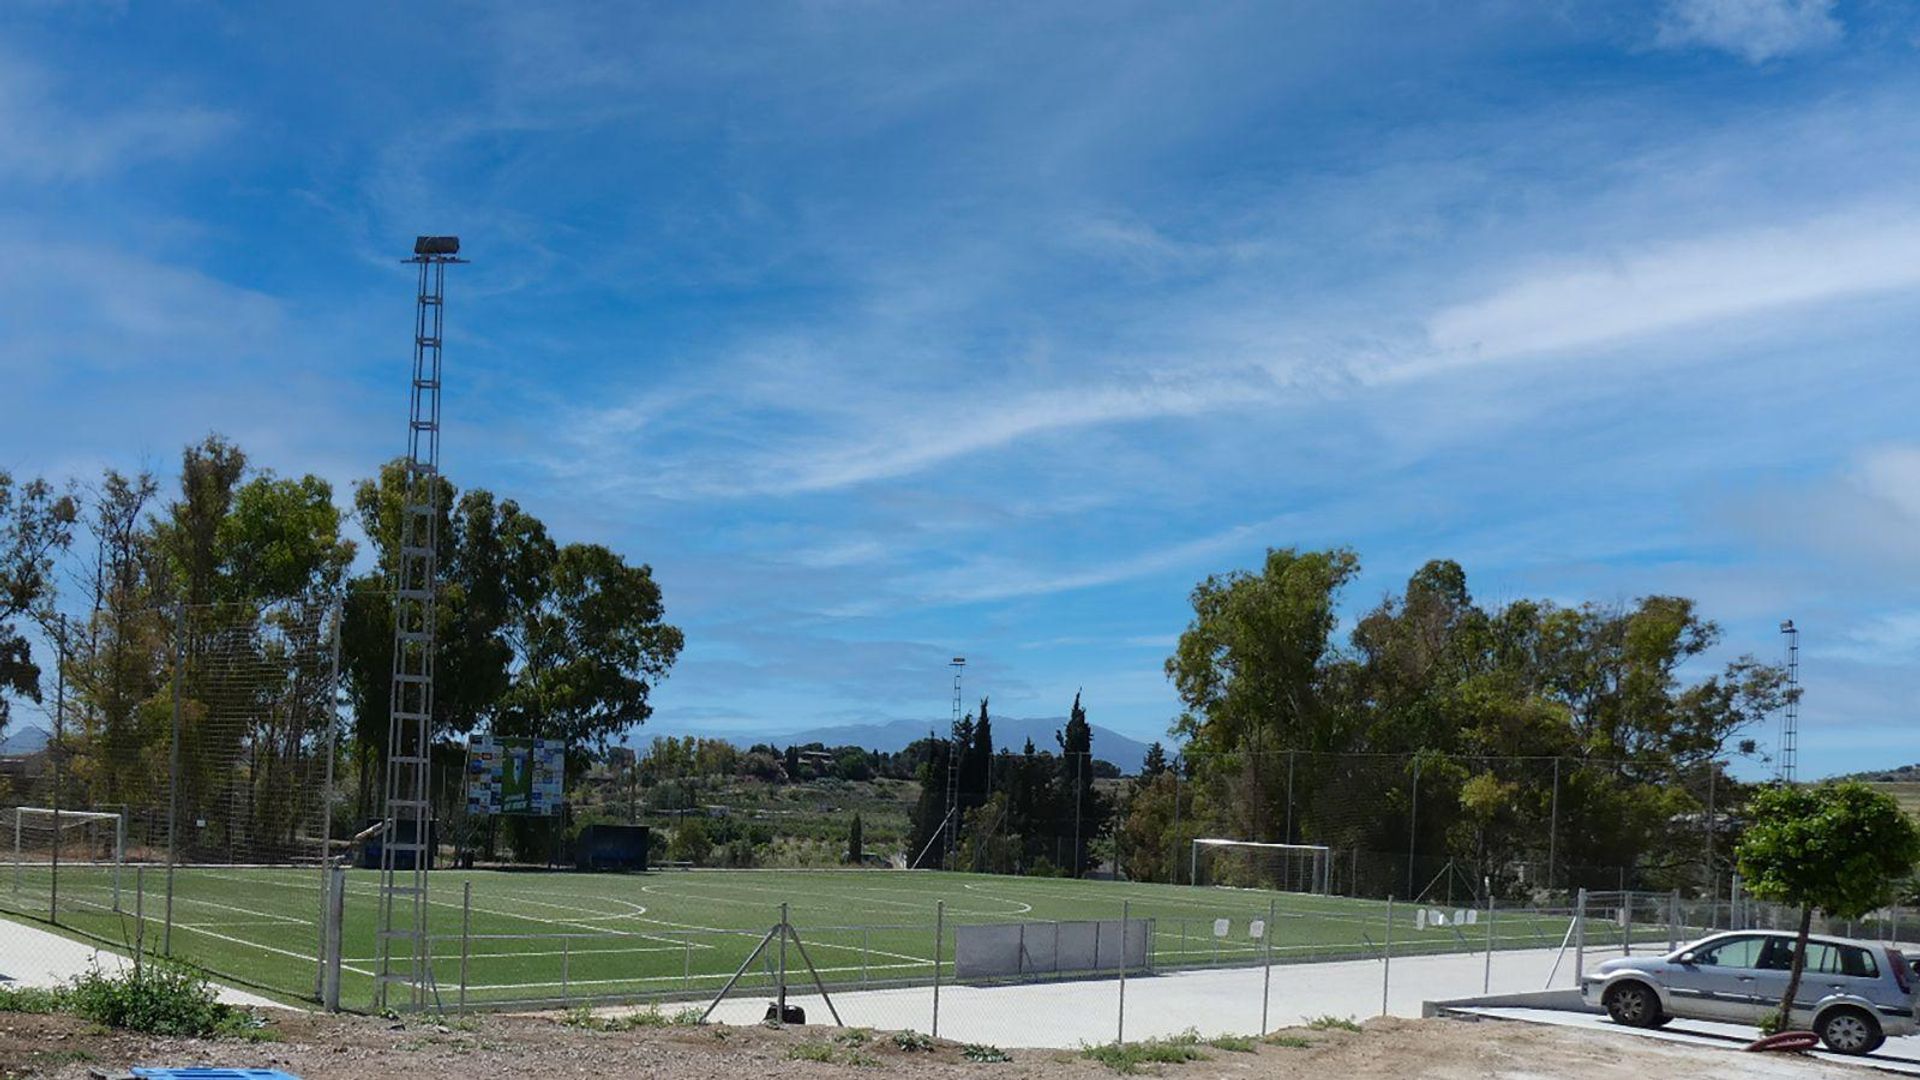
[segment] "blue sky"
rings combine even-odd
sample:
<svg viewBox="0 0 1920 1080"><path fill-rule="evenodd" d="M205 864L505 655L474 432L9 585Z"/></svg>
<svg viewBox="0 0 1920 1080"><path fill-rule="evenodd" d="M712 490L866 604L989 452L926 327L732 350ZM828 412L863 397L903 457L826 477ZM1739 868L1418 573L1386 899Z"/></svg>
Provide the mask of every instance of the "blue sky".
<svg viewBox="0 0 1920 1080"><path fill-rule="evenodd" d="M1353 545L1367 569L1348 606L1362 611L1432 556L1461 560L1480 598L1624 601L1653 591L1695 595L1727 631L1720 655L1780 656L1779 619L1804 627L1803 774L1920 761L1920 438L1914 430L1920 332L1920 13L1898 0L1684 0L1615 4L1410 2L1394 4L700 5L25 3L0 14L0 460L18 474L90 475L106 464L171 471L181 444L218 429L278 472L316 471L342 486L401 450L410 298L402 257L416 232L459 232L474 260L450 285L446 461L453 479L521 499L566 539L600 540L654 566L690 646L657 698L661 728L715 733L946 715L949 655L970 657L969 685L1010 715L1059 715L1082 686L1094 722L1152 738L1178 710L1161 670L1195 582L1281 545Z"/></svg>

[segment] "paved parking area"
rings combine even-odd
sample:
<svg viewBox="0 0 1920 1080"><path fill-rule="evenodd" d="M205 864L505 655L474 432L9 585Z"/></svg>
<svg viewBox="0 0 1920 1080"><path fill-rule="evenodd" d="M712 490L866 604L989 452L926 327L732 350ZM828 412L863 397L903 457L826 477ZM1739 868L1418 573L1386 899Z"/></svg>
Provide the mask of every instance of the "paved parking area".
<svg viewBox="0 0 1920 1080"><path fill-rule="evenodd" d="M1602 1014L1532 1008L1469 1006L1448 1009L1455 1014L1559 1026L1605 1030L1626 1037L1647 1038L1696 1045L1722 1047L1736 1053L1756 1037L1754 1029L1746 1026L1700 1021L1676 1020L1659 1029L1638 1029L1615 1024ZM1811 1056L1830 1063L1872 1068L1920 1077L1920 1035L1889 1039L1876 1054L1861 1056L1838 1055L1822 1050L1814 1051Z"/></svg>

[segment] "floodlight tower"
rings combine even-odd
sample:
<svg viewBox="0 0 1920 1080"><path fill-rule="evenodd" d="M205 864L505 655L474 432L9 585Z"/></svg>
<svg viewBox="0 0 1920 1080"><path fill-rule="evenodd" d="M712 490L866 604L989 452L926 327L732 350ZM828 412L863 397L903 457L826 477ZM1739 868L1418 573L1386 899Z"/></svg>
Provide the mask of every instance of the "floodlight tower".
<svg viewBox="0 0 1920 1080"><path fill-rule="evenodd" d="M957 746L952 733L957 730L963 714L962 693L962 674L966 661L964 657L955 656L950 662L954 681L951 722L948 739L949 745L946 802L946 837L943 866L951 870L957 837L959 758L965 748Z"/></svg>
<svg viewBox="0 0 1920 1080"><path fill-rule="evenodd" d="M1776 778L1789 783L1795 782L1797 773L1798 703L1799 694L1798 677L1799 657L1798 630L1790 618L1780 624L1780 632L1786 636L1788 645L1788 698L1782 719Z"/></svg>
<svg viewBox="0 0 1920 1080"><path fill-rule="evenodd" d="M410 263L418 267L409 426L394 574L392 675L381 858L376 1004L387 1008L392 986L406 987L394 1005L418 1009L430 1003L431 975L427 921L427 874L433 840L430 777L431 730L434 695L434 643L437 565L443 311L446 266L461 262L457 236L417 237Z"/></svg>

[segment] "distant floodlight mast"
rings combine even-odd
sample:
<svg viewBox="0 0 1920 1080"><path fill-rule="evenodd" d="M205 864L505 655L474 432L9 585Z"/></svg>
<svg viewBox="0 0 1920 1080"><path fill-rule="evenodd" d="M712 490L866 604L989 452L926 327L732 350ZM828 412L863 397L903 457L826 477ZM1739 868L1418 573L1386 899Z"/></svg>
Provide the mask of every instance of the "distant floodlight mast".
<svg viewBox="0 0 1920 1080"><path fill-rule="evenodd" d="M432 978L428 927L428 872L434 841L430 779L437 585L437 530L445 269L461 261L457 236L419 236L409 263L418 266L409 423L393 599L394 614L389 734L380 853L381 868L375 994L377 1007L397 1005L417 1010L431 1004ZM389 988L404 986L404 997L394 1001Z"/></svg>
<svg viewBox="0 0 1920 1080"><path fill-rule="evenodd" d="M954 738L963 714L962 695L962 674L967 660L962 656L954 656L949 663L954 674L951 722L948 741L949 745L946 802L946 835L943 868L953 869L956 857L957 837L959 759L965 748L958 746Z"/></svg>
<svg viewBox="0 0 1920 1080"><path fill-rule="evenodd" d="M1798 673L1799 661L1798 630L1793 621L1789 619L1780 623L1780 632L1787 637L1788 653L1788 699L1783 713L1776 774L1777 778L1790 784L1797 781L1797 768L1799 695Z"/></svg>

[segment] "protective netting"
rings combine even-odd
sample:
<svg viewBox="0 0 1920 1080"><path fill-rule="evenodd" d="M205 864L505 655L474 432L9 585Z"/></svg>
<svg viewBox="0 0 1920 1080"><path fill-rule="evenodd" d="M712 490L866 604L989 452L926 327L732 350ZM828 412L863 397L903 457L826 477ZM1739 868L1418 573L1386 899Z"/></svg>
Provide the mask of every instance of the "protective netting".
<svg viewBox="0 0 1920 1080"><path fill-rule="evenodd" d="M0 823L19 834L9 887L0 890L0 906L127 948L138 938L152 951L173 955L242 981L257 981L259 947L226 926L271 921L281 932L271 948L287 951L316 936L321 861L330 844L338 725L336 669L338 607L329 601L288 601L110 612L64 624L56 638L57 686L46 707L44 746L8 761L0 779ZM297 914L278 904L249 906L240 869L308 867L277 887L300 892ZM274 989L310 992L311 977Z"/></svg>

